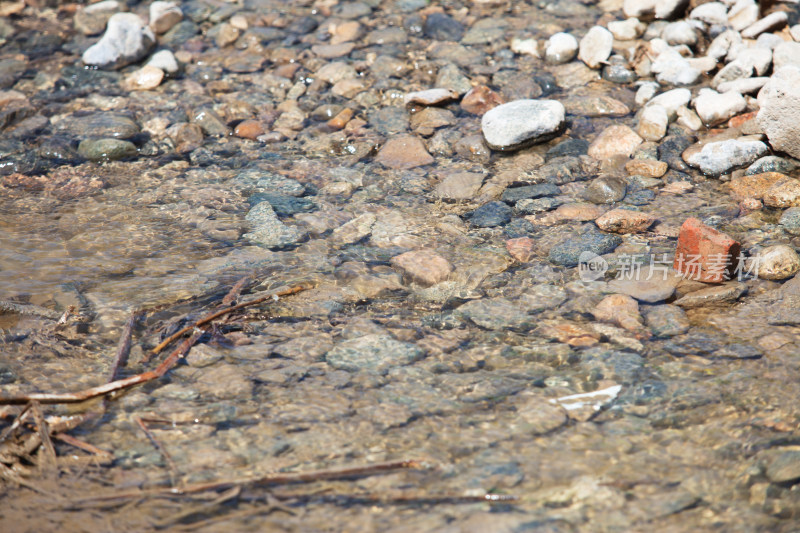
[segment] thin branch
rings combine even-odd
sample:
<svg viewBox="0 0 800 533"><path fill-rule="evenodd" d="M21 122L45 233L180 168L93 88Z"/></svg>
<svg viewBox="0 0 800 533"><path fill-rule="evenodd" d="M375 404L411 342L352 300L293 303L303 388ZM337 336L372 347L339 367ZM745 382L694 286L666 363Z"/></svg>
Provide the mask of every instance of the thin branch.
<svg viewBox="0 0 800 533"><path fill-rule="evenodd" d="M254 486L305 483L328 480L350 479L407 469L423 469L421 463L414 460L380 463L363 466L292 473L272 474L257 477L193 484L175 488L155 489L104 494L79 500L80 502L135 498L150 496L171 496L192 494L200 492L226 490L238 486Z"/></svg>
<svg viewBox="0 0 800 533"><path fill-rule="evenodd" d="M23 404L34 401L44 404L79 403L93 398L148 382L161 377L176 364L179 359L184 356L203 334L205 330L198 330L190 337L183 341L155 370L145 372L123 379L75 392L61 393L36 393L14 396L0 396L0 405Z"/></svg>
<svg viewBox="0 0 800 533"><path fill-rule="evenodd" d="M165 339L150 351L151 356L159 353L168 345L179 338L195 329L212 321L235 311L241 309L262 303L269 300L276 300L280 297L295 294L313 287L311 284L300 284L277 291L272 292L268 294L218 311L210 314L198 320L191 325L185 327Z"/></svg>
<svg viewBox="0 0 800 533"><path fill-rule="evenodd" d="M250 276L245 276L240 279L233 285L229 291L223 298L221 302L221 307L228 307L235 303L239 297L246 284L250 280Z"/></svg>
<svg viewBox="0 0 800 533"><path fill-rule="evenodd" d="M115 381L121 368L125 366L130 352L132 333L138 317L137 313L133 312L126 323L120 337L108 381L111 382Z"/></svg>
<svg viewBox="0 0 800 533"><path fill-rule="evenodd" d="M57 472L57 462L55 449L50 436L50 429L42 413L40 404L37 402L31 402L31 411L35 421L39 438L41 442L40 454L42 458L40 465L44 472L51 476Z"/></svg>

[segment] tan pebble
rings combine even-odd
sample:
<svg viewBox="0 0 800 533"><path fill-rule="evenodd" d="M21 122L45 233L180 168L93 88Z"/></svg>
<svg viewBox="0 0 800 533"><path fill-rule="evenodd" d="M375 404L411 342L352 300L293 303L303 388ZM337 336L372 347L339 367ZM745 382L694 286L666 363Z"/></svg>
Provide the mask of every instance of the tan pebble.
<svg viewBox="0 0 800 533"><path fill-rule="evenodd" d="M510 239L506 241L506 247L510 255L516 260L522 263L528 262L533 255L534 251L535 241L528 237L522 237L520 238Z"/></svg>
<svg viewBox="0 0 800 533"><path fill-rule="evenodd" d="M389 139L380 150L375 159L385 167L393 169L408 169L433 163L434 159L427 151L424 145L420 139L412 135L398 135Z"/></svg>
<svg viewBox="0 0 800 533"><path fill-rule="evenodd" d="M747 262L748 271L755 271L759 278L769 280L783 280L794 276L800 269L800 258L795 250L790 246L781 244L767 247L758 252L754 257L750 258Z"/></svg>
<svg viewBox="0 0 800 533"><path fill-rule="evenodd" d="M618 155L630 156L634 151L644 140L633 130L627 126L617 124L608 127L592 142L588 150L588 155L594 159L603 160Z"/></svg>
<svg viewBox="0 0 800 533"><path fill-rule="evenodd" d="M249 25L247 20L245 16L238 14L233 16L229 19L229 23L235 28L239 30L244 31L248 29Z"/></svg>
<svg viewBox="0 0 800 533"><path fill-rule="evenodd" d="M611 232L623 234L633 233L637 233L645 231L652 225L656 218L651 215L646 213L624 209L617 208L610 211L597 218L595 222L601 230Z"/></svg>
<svg viewBox="0 0 800 533"><path fill-rule="evenodd" d="M622 294L613 294L604 298L592 311L593 316L598 320L615 324L629 331L640 330L643 326L643 321L639 311L639 307L637 301L630 296Z"/></svg>
<svg viewBox="0 0 800 533"><path fill-rule="evenodd" d="M766 206L782 208L800 206L800 180L788 177L777 182L764 193L763 202Z"/></svg>
<svg viewBox="0 0 800 533"><path fill-rule="evenodd" d="M605 213L606 209L597 205L589 203L568 203L558 207L554 213L560 220L589 221L593 221Z"/></svg>
<svg viewBox="0 0 800 533"><path fill-rule="evenodd" d="M164 78L164 72L160 69L156 67L146 65L127 76L123 81L123 86L127 91L146 90L150 90L158 87Z"/></svg>
<svg viewBox="0 0 800 533"><path fill-rule="evenodd" d="M681 181L677 182L673 182L668 184L661 189L660 191L668 194L679 195L687 193L692 191L694 187L692 183L687 181Z"/></svg>
<svg viewBox="0 0 800 533"><path fill-rule="evenodd" d="M328 127L335 130L340 130L344 128L349 122L353 115L353 111L349 108L345 108L327 122Z"/></svg>
<svg viewBox="0 0 800 533"><path fill-rule="evenodd" d="M427 250L416 250L401 254L392 258L390 263L394 266L401 269L413 281L421 285L428 286L433 285L442 281L446 280L453 269L452 265L442 256L434 252Z"/></svg>
<svg viewBox="0 0 800 533"><path fill-rule="evenodd" d="M238 124L234 130L234 135L238 137L254 140L265 133L263 126L258 120L244 120Z"/></svg>
<svg viewBox="0 0 800 533"><path fill-rule="evenodd" d="M482 115L491 109L506 102L498 93L497 93L485 86L481 85L473 88L464 95L459 107L468 112L477 115Z"/></svg>
<svg viewBox="0 0 800 533"><path fill-rule="evenodd" d="M735 199L739 200L752 199L762 199L767 191L778 182L786 178L786 175L776 172L768 172L752 175L744 175L732 178L729 184L731 192Z"/></svg>
<svg viewBox="0 0 800 533"><path fill-rule="evenodd" d="M625 163L625 167L629 175L641 175L647 177L660 178L667 172L668 168L667 163L661 161L641 159L634 159Z"/></svg>

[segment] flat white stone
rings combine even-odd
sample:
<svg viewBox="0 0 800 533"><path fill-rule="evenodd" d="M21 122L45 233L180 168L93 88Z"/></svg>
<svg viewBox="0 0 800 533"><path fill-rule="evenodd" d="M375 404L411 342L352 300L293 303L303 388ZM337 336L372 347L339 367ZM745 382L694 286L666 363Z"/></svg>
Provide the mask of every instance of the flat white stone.
<svg viewBox="0 0 800 533"><path fill-rule="evenodd" d="M677 21L667 25L662 32L662 37L669 45L677 45L684 44L690 46L694 46L697 42L697 34L695 28L685 21Z"/></svg>
<svg viewBox="0 0 800 533"><path fill-rule="evenodd" d="M518 149L531 144L548 140L557 135L564 126L565 118L565 108L561 103L554 100L518 100L497 106L484 114L481 121L481 129L488 146L495 150L505 151Z"/></svg>
<svg viewBox="0 0 800 533"><path fill-rule="evenodd" d="M174 55L170 50L160 50L151 56L146 65L156 67L169 74L174 74L178 72L179 66L177 60Z"/></svg>
<svg viewBox="0 0 800 533"><path fill-rule="evenodd" d="M662 52L652 64L651 69L656 75L656 79L661 83L680 86L683 85L695 85L702 75L701 71L692 67L682 55L673 49Z"/></svg>
<svg viewBox="0 0 800 533"><path fill-rule="evenodd" d="M782 11L778 11L770 14L747 27L741 33L743 38L749 39L753 39L765 32L781 28L786 25L788 21L788 17L786 13Z"/></svg>
<svg viewBox="0 0 800 533"><path fill-rule="evenodd" d="M638 39L643 33L647 26L641 22L640 22L638 18L633 17L622 21L612 21L607 24L608 30L613 34L614 38L621 41Z"/></svg>
<svg viewBox="0 0 800 533"><path fill-rule="evenodd" d="M771 79L767 77L755 77L753 78L749 78L730 81L719 84L717 90L722 93L727 92L735 92L743 95L748 94L756 93Z"/></svg>
<svg viewBox="0 0 800 533"><path fill-rule="evenodd" d="M593 26L587 33L580 42L578 58L591 68L596 69L600 68L610 55L612 50L614 37L610 31L600 26Z"/></svg>
<svg viewBox="0 0 800 533"><path fill-rule="evenodd" d="M694 101L694 106L698 115L705 124L710 126L715 125L727 120L744 110L747 106L746 101L742 95L737 92L726 92L721 94L711 89L701 89Z"/></svg>
<svg viewBox="0 0 800 533"><path fill-rule="evenodd" d="M766 153L768 149L764 142L751 140L728 139L723 141L708 143L699 151L691 155L685 162L699 169L705 174L714 176L724 174L731 170L751 163Z"/></svg>
<svg viewBox="0 0 800 533"><path fill-rule="evenodd" d="M725 25L728 21L728 7L724 4L720 2L710 2L701 5L693 9L690 13L689 17L692 19L701 21L711 25Z"/></svg>
<svg viewBox="0 0 800 533"><path fill-rule="evenodd" d="M731 47L734 43L741 44L742 40L741 36L737 31L731 30L726 30L713 39L706 51L706 55L719 60L726 57Z"/></svg>
<svg viewBox="0 0 800 533"><path fill-rule="evenodd" d="M658 105L662 107L666 110L671 121L675 119L679 107L686 106L691 100L691 90L684 88L677 88L665 92L651 99L646 105Z"/></svg>
<svg viewBox="0 0 800 533"><path fill-rule="evenodd" d="M790 42L785 42L776 47L773 52L773 70L776 72L786 66L793 66L800 67L800 43Z"/></svg>

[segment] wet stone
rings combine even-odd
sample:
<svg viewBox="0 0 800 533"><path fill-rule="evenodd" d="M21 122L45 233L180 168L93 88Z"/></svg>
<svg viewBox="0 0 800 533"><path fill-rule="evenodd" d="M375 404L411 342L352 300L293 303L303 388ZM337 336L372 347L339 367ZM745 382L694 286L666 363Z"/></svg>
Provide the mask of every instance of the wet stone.
<svg viewBox="0 0 800 533"><path fill-rule="evenodd" d="M786 174L798 168L798 164L788 159L776 156L766 156L757 160L749 166L745 172L746 175L751 175L769 172L774 172Z"/></svg>
<svg viewBox="0 0 800 533"><path fill-rule="evenodd" d="M280 217L287 217L299 213L313 211L316 207L315 203L310 199L278 194L258 193L248 198L248 202L252 207L262 202L268 202L276 214Z"/></svg>
<svg viewBox="0 0 800 533"><path fill-rule="evenodd" d="M519 201L515 204L515 208L520 214L529 215L553 210L564 203L564 200L556 198L540 198L538 199L524 199Z"/></svg>
<svg viewBox="0 0 800 533"><path fill-rule="evenodd" d="M766 247L760 251L748 260L748 271L754 271L760 279L775 280L783 280L794 276L800 269L800 258L794 249L787 245L781 244Z"/></svg>
<svg viewBox="0 0 800 533"><path fill-rule="evenodd" d="M331 367L349 372L363 372L379 374L386 374L394 368L410 364L422 358L425 354L420 348L412 344L398 341L385 335L371 334L337 343L324 358Z"/></svg>
<svg viewBox="0 0 800 533"><path fill-rule="evenodd" d="M685 158L686 162L699 169L705 174L714 176L722 174L739 167L748 165L767 152L767 147L762 141L730 139L725 141L713 142L704 145L701 150Z"/></svg>
<svg viewBox="0 0 800 533"><path fill-rule="evenodd" d="M140 128L138 124L128 116L116 113L95 113L85 116L73 116L58 124L58 127L63 128L67 131L81 138L90 138L94 137L128 139L135 136L140 132Z"/></svg>
<svg viewBox="0 0 800 533"><path fill-rule="evenodd" d="M573 267L578 265L580 255L584 252L590 252L597 255L604 255L612 252L622 243L622 239L617 235L606 234L590 228L582 233L568 239L564 242L557 245L552 248L549 253L549 260L555 264L568 267Z"/></svg>
<svg viewBox="0 0 800 533"><path fill-rule="evenodd" d="M78 147L78 153L82 156L92 161L111 161L128 158L136 157L138 153L136 146L131 142L119 139L106 138L100 139L89 139L81 141Z"/></svg>
<svg viewBox="0 0 800 533"><path fill-rule="evenodd" d="M785 483L795 481L800 478L800 450L794 447L787 449L780 449L768 450L759 457L766 467L766 474L769 480L774 483Z"/></svg>
<svg viewBox="0 0 800 533"><path fill-rule="evenodd" d="M501 96L484 85L480 85L471 89L465 94L460 103L460 106L463 110L476 115L483 115L488 111L507 102Z"/></svg>
<svg viewBox="0 0 800 533"><path fill-rule="evenodd" d="M609 204L617 202L621 200L625 197L627 188L625 181L619 178L604 177L594 179L585 190L584 195L585 199L595 204Z"/></svg>
<svg viewBox="0 0 800 533"><path fill-rule="evenodd" d="M460 172L447 175L436 187L435 192L437 196L445 200L450 200L455 201L471 199L477 194L483 182L485 175L481 173L467 172Z"/></svg>
<svg viewBox="0 0 800 533"><path fill-rule="evenodd" d="M288 226L281 222L268 202L261 202L251 208L245 218L252 225L252 231L243 236L256 244L272 249L281 249L295 245L306 238L307 234L299 229Z"/></svg>
<svg viewBox="0 0 800 533"><path fill-rule="evenodd" d="M102 33L105 29L107 23L111 16L122 9L121 3L116 0L105 0L82 8L77 11L74 18L74 24L76 29L85 35L96 35Z"/></svg>
<svg viewBox="0 0 800 533"><path fill-rule="evenodd" d="M414 282L427 287L446 280L449 276L453 269L452 265L442 256L432 251L426 250L418 250L404 253L396 256L391 259L391 264L399 269Z"/></svg>
<svg viewBox="0 0 800 533"><path fill-rule="evenodd" d="M501 196L501 200L509 204L515 204L519 201L525 199L533 199L558 195L562 192L559 187L553 184L547 183L511 188L506 189Z"/></svg>
<svg viewBox="0 0 800 533"><path fill-rule="evenodd" d="M676 301L675 304L685 308L695 308L710 305L726 304L737 301L747 290L747 286L742 283L736 282L729 282L719 286L714 286L689 293Z"/></svg>
<svg viewBox="0 0 800 533"><path fill-rule="evenodd" d="M645 312L645 317L646 323L653 335L657 337L671 337L684 334L689 330L690 326L689 320L685 312L679 307L674 305L664 304L648 308Z"/></svg>
<svg viewBox="0 0 800 533"><path fill-rule="evenodd" d="M800 207L792 207L785 210L782 214L779 220L779 223L785 231L793 235L800 235Z"/></svg>
<svg viewBox="0 0 800 533"><path fill-rule="evenodd" d="M513 213L511 208L505 203L496 201L485 204L474 211L469 218L470 223L474 226L481 227L495 227L504 225L510 222Z"/></svg>
<svg viewBox="0 0 800 533"><path fill-rule="evenodd" d="M408 169L426 165L433 163L434 159L427 151L421 140L415 136L411 135L401 135L390 138L383 146L375 158L375 160L384 166L391 169Z"/></svg>
<svg viewBox="0 0 800 533"><path fill-rule="evenodd" d="M571 138L557 144L548 150L546 154L548 159L569 156L573 157L587 154L589 146L589 142L583 139L575 138Z"/></svg>
<svg viewBox="0 0 800 533"><path fill-rule="evenodd" d="M524 331L533 327L533 318L505 298L493 298L476 300L465 303L456 310L456 314L471 321L481 327L492 330L501 330L510 329Z"/></svg>
<svg viewBox="0 0 800 533"><path fill-rule="evenodd" d="M433 39L441 41L460 41L464 35L465 30L463 25L449 16L443 13L431 13L425 20L423 31L426 36Z"/></svg>
<svg viewBox="0 0 800 533"><path fill-rule="evenodd" d="M596 159L601 160L619 155L626 156L630 156L634 151L644 140L628 126L620 125L613 125L605 129L591 144L588 150L588 155Z"/></svg>

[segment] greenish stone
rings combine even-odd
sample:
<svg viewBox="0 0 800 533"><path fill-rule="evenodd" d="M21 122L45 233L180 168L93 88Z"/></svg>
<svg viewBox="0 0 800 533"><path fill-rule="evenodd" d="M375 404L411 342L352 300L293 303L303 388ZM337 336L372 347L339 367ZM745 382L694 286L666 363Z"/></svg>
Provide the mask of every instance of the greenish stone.
<svg viewBox="0 0 800 533"><path fill-rule="evenodd" d="M105 138L93 140L85 140L81 142L78 148L79 154L92 161L110 161L133 157L137 156L137 148L133 143L118 139Z"/></svg>

